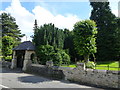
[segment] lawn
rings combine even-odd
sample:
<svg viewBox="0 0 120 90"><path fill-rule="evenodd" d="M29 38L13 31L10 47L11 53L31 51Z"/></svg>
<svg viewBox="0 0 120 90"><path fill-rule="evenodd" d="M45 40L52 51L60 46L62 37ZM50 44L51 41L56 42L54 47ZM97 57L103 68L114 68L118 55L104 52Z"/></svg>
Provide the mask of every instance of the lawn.
<svg viewBox="0 0 120 90"><path fill-rule="evenodd" d="M101 61L97 62L96 67L95 69L104 70L113 70L118 71L119 70L120 72L120 68L118 68L119 66L119 61L106 61L102 62L104 61L100 62ZM74 64L69 65L68 66L66 65L61 66L63 67L71 67L75 68L77 66Z"/></svg>
<svg viewBox="0 0 120 90"><path fill-rule="evenodd" d="M74 64L70 64L72 65L62 65L62 67L70 67L75 68L77 66Z"/></svg>
<svg viewBox="0 0 120 90"><path fill-rule="evenodd" d="M105 61L103 62L97 62L96 67L96 69L105 70L119 70L120 72L120 68L118 68L119 66L119 61Z"/></svg>

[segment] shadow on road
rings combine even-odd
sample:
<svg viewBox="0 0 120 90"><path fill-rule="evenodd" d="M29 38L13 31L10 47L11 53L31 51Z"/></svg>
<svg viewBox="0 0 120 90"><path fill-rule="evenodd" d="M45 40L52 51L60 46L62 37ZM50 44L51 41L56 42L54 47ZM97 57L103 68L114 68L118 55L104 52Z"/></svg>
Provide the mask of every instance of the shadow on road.
<svg viewBox="0 0 120 90"><path fill-rule="evenodd" d="M13 69L13 70L8 68L0 68L1 69L0 72L1 73L14 73L19 76L17 76L18 80L18 81L26 83L37 83L44 82L53 81L51 79L45 78L40 76L29 74L23 72L22 69L18 68L17 69Z"/></svg>
<svg viewBox="0 0 120 90"><path fill-rule="evenodd" d="M35 83L46 82L53 81L42 77L34 76L24 76L22 77L18 77L18 80L25 83Z"/></svg>

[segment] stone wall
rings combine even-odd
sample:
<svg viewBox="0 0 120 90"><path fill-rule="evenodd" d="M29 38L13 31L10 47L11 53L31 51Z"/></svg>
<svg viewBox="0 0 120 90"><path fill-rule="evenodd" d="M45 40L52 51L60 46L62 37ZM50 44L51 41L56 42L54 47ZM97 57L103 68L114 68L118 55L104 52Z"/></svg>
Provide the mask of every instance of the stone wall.
<svg viewBox="0 0 120 90"><path fill-rule="evenodd" d="M0 61L0 67L3 68L10 68L11 66L11 62L5 61Z"/></svg>
<svg viewBox="0 0 120 90"><path fill-rule="evenodd" d="M51 78L52 79L64 79L64 74L62 70L58 69L59 68L54 66L52 67L48 67L43 65L31 64L33 65L29 66L25 72L27 72L37 74L42 76Z"/></svg>
<svg viewBox="0 0 120 90"><path fill-rule="evenodd" d="M120 72L116 71L112 71L100 70L94 70L90 69L86 70L82 70L78 68L75 68L71 70L64 71L65 76L67 80L78 82L84 84L89 84L99 86L114 88L120 88Z"/></svg>
<svg viewBox="0 0 120 90"><path fill-rule="evenodd" d="M42 65L38 65L32 64L27 70L27 72L35 73L40 75L43 76L49 77L53 79L64 79L72 81L81 83L82 84L86 84L100 86L114 88L120 88L120 72L116 71L99 70L87 69L84 70L79 67L75 68L61 67L54 67L56 66L49 67Z"/></svg>

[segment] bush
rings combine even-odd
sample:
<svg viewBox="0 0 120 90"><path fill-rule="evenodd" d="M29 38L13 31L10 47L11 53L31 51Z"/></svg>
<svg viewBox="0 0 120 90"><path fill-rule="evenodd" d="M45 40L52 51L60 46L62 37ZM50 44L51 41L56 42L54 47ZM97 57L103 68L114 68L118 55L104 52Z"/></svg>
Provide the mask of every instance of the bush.
<svg viewBox="0 0 120 90"><path fill-rule="evenodd" d="M64 52L66 51L56 48L52 47L54 46L46 45L42 45L38 47L36 51L36 52L38 59L38 63L45 65L47 61L53 61L54 65L58 65L58 66L62 64L63 63L69 64L70 63L70 59L69 55Z"/></svg>
<svg viewBox="0 0 120 90"><path fill-rule="evenodd" d="M90 61L86 63L85 62L86 68L96 69L95 68L95 63L91 61Z"/></svg>
<svg viewBox="0 0 120 90"><path fill-rule="evenodd" d="M39 46L36 50L36 52L38 59L38 63L43 64L45 65L47 61L48 61L52 60L51 55L53 52L54 54L54 48L52 46L48 45L43 45Z"/></svg>
<svg viewBox="0 0 120 90"><path fill-rule="evenodd" d="M70 56L64 52L61 53L61 54L63 61L63 63L69 65L70 63Z"/></svg>
<svg viewBox="0 0 120 90"><path fill-rule="evenodd" d="M62 58L62 64L68 64L66 65L70 64L70 56L63 50L56 48L55 47L55 51L56 53L60 53L60 54Z"/></svg>
<svg viewBox="0 0 120 90"><path fill-rule="evenodd" d="M60 53L54 53L51 55L53 60L54 65L60 66L62 63L62 57Z"/></svg>

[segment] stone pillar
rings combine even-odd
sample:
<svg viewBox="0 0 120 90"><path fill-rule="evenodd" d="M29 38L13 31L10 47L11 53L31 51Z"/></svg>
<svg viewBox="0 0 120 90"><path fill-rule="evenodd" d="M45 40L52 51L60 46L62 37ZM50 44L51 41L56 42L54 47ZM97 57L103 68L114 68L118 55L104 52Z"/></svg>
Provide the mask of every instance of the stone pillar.
<svg viewBox="0 0 120 90"><path fill-rule="evenodd" d="M11 68L12 69L16 68L17 64L16 52L14 50L13 53L13 57L12 61Z"/></svg>
<svg viewBox="0 0 120 90"><path fill-rule="evenodd" d="M31 53L30 52L26 50L25 53L25 57L22 70L25 71L26 71L29 66L30 66L32 62L31 63L30 57Z"/></svg>

